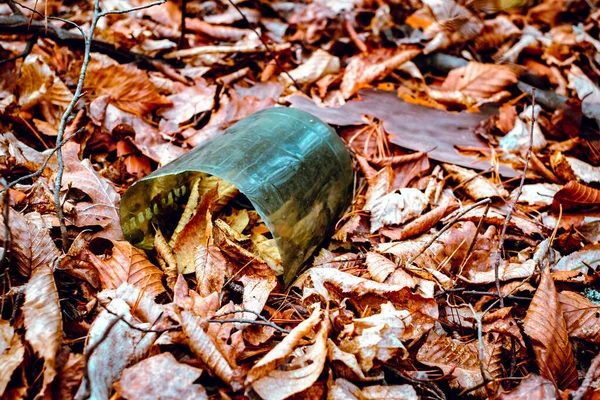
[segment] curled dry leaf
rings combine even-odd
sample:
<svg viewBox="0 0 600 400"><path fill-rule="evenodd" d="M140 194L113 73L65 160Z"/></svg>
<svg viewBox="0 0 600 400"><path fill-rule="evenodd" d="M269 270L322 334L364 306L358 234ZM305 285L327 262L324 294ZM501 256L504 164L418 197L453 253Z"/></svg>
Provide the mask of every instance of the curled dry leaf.
<svg viewBox="0 0 600 400"><path fill-rule="evenodd" d="M373 252L369 252L366 254L366 258L365 262L372 279L377 282L382 283L388 278L390 274L396 270L397 266L396 264L384 256L380 254Z"/></svg>
<svg viewBox="0 0 600 400"><path fill-rule="evenodd" d="M189 346L193 353L201 359L214 374L227 384L235 391L243 389L243 379L240 375L241 370L229 362L219 350L213 338L205 332L203 327L204 321L188 311L180 311L181 324L184 332L187 337Z"/></svg>
<svg viewBox="0 0 600 400"><path fill-rule="evenodd" d="M34 269L25 290L25 301L23 305L23 312L26 330L25 338L40 357L44 359L44 376L40 396L43 396L56 376L56 357L63 338L63 330L61 310L58 291L54 278L52 269L50 265L43 265Z"/></svg>
<svg viewBox="0 0 600 400"><path fill-rule="evenodd" d="M537 120L533 125L533 137L531 141L530 137L531 136L532 112L532 107L528 106L519 116L515 121L514 127L504 136L499 139L500 149L506 153L521 153L528 150L530 143L531 142L532 150L536 152L546 147L547 143L546 139ZM534 113L535 113L536 119L541 109L540 105L536 105Z"/></svg>
<svg viewBox="0 0 600 400"><path fill-rule="evenodd" d="M15 333L14 328L10 325L9 321L0 320L0 395L3 394L16 368L20 365L23 360L25 349L19 335Z"/></svg>
<svg viewBox="0 0 600 400"><path fill-rule="evenodd" d="M549 183L538 183L536 184L529 184L523 185L521 193L518 199L518 203L525 203L532 206L540 208L551 206L554 195L563 187L561 185ZM515 200L519 189L515 189L510 196L513 202Z"/></svg>
<svg viewBox="0 0 600 400"><path fill-rule="evenodd" d="M244 285L242 302L244 309L250 310L259 313L262 311L268 299L271 292L278 284L277 278L272 274L265 276L254 274L246 273L239 279ZM258 317L254 314L249 313L244 315L244 319L255 319Z"/></svg>
<svg viewBox="0 0 600 400"><path fill-rule="evenodd" d="M595 343L600 343L600 324L598 323L600 319L600 306L597 305L578 293L569 291L562 291L558 296L561 306L569 335L569 337L573 337Z"/></svg>
<svg viewBox="0 0 600 400"><path fill-rule="evenodd" d="M265 400L281 400L307 389L315 383L320 375L325 364L327 353L327 338L330 330L329 315L328 311L317 308L312 313L317 315L313 321L317 322L318 329L314 337L314 342L297 352L300 355L290 358L290 354L294 350L293 345L295 337L288 342L282 341L251 369L246 380L246 385L251 384L253 389ZM285 361L285 368L277 368ZM306 331L306 326L301 328ZM280 384L285 381L285 385Z"/></svg>
<svg viewBox="0 0 600 400"><path fill-rule="evenodd" d="M12 237L11 257L16 261L17 267L17 271L23 276L29 276L32 271L39 267L49 267L61 254L54 243L47 229L41 228L32 221L40 217L39 213L31 213L26 216L11 209L9 210L9 226ZM4 241L4 220L2 219L0 223L0 239Z"/></svg>
<svg viewBox="0 0 600 400"><path fill-rule="evenodd" d="M208 247L200 244L196 247L195 254L195 271L199 294L204 297L209 296L212 292L220 293L224 284L227 264L225 258L217 246L212 245Z"/></svg>
<svg viewBox="0 0 600 400"><path fill-rule="evenodd" d="M346 99L350 97L363 87L378 79L383 78L406 62L417 56L422 51L415 49L399 47L397 50L383 49L378 49L366 55L360 55L353 57L346 69L344 75L340 88L343 95Z"/></svg>
<svg viewBox="0 0 600 400"><path fill-rule="evenodd" d="M139 400L152 398L187 399L195 399L204 400L209 399L203 386L193 383L200 377L202 370L185 364L179 363L171 353L163 353L143 360L124 370L121 376L121 380L115 384L116 390L124 397L129 400Z"/></svg>
<svg viewBox="0 0 600 400"><path fill-rule="evenodd" d="M461 184L467 195L475 200L479 200L491 197L508 197L508 192L504 189L494 184L479 174L474 171L451 164L443 164L445 170L449 173L452 178Z"/></svg>
<svg viewBox="0 0 600 400"><path fill-rule="evenodd" d="M402 224L420 215L424 211L428 204L427 198L420 190L413 188L405 188L385 195L376 200L370 207L365 209L371 211L371 233L378 231L382 226L391 225Z"/></svg>
<svg viewBox="0 0 600 400"><path fill-rule="evenodd" d="M124 283L128 283L138 288L143 290L151 296L155 296L165 291L162 281L163 272L149 261L145 253L141 250L124 241L110 241L112 248L110 248L110 255L101 258L91 252L87 253L88 260L92 263L99 273L103 288L108 289L116 289Z"/></svg>
<svg viewBox="0 0 600 400"><path fill-rule="evenodd" d="M144 71L131 64L119 64L107 58L96 55L89 63L83 89L94 99L105 95L109 96L110 103L123 110L141 116L148 114L157 108L170 105L170 101L158 92Z"/></svg>
<svg viewBox="0 0 600 400"><path fill-rule="evenodd" d="M402 341L418 340L425 332L433 328L435 320L429 316L416 313L412 314L407 310L397 309L390 303L381 304L381 312L364 318L356 319L352 321L353 330L341 340L339 346L342 351L356 355L361 369L365 372L369 372L372 368L375 360L385 362L394 357L405 359L408 355L408 351L404 346Z"/></svg>
<svg viewBox="0 0 600 400"><path fill-rule="evenodd" d="M333 363L335 371L345 377L350 377L354 380L365 382L379 380L385 378L382 374L375 376L366 376L360 366L355 354L341 350L331 339L328 339L328 360Z"/></svg>
<svg viewBox="0 0 600 400"><path fill-rule="evenodd" d="M113 185L110 181L102 177L96 172L89 159L79 161L77 154L80 146L72 142L68 142L63 148L65 163L65 169L62 181L62 190L67 190L74 188L81 190L91 198L91 202L80 202L76 204L76 218L75 225L79 227L100 225L104 229L97 234L97 236L119 240L123 238L118 210L120 197Z"/></svg>
<svg viewBox="0 0 600 400"><path fill-rule="evenodd" d="M332 55L321 49L317 49L308 59L295 69L289 71L289 75L300 85L309 84L313 83L326 75L338 73L340 68L340 61L338 57ZM288 75L282 72L280 79L285 82L288 86L293 84Z"/></svg>
<svg viewBox="0 0 600 400"><path fill-rule="evenodd" d="M580 68L573 64L568 74L569 84L569 88L574 89L577 93L578 98L582 101L582 111L585 116L596 120L600 124L600 88L593 83L593 82Z"/></svg>
<svg viewBox="0 0 600 400"><path fill-rule="evenodd" d="M402 385L374 385L365 387L361 389L347 380L342 378L338 378L329 389L327 400L356 400L354 399L369 400L400 399L405 400L416 400L419 398L414 388L408 384Z"/></svg>
<svg viewBox="0 0 600 400"><path fill-rule="evenodd" d="M25 110L29 109L38 104L45 102L62 107L63 109L67 107L73 96L64 83L63 83L43 60L39 54L30 54L25 58L21 68L21 74L18 83L20 94L18 104Z"/></svg>
<svg viewBox="0 0 600 400"><path fill-rule="evenodd" d="M570 181L561 189L555 193L552 204L552 209L557 211L562 207L563 211L582 211L600 206L600 190L598 189L587 186L574 181Z"/></svg>
<svg viewBox="0 0 600 400"><path fill-rule="evenodd" d="M76 395L74 400L95 399L106 399L110 397L113 383L120 377L123 370L133 361L144 357L158 336L156 332L144 332L139 329L134 329L130 325L145 329L158 328L154 323L156 319L151 322L140 322L131 313L131 308L123 298L115 298L106 306L111 312L103 310L94 321L90 328L84 353L88 352L93 349L87 361L87 373ZM129 325L122 320L128 321Z"/></svg>
<svg viewBox="0 0 600 400"><path fill-rule="evenodd" d="M573 388L577 386L578 377L572 348L568 338L567 329L558 295L548 267L542 273L540 283L528 310L524 323L524 333L531 338L536 359L541 375L551 380L561 389Z"/></svg>
<svg viewBox="0 0 600 400"><path fill-rule="evenodd" d="M47 154L39 152L20 141L10 132L0 134L0 172L3 176L15 168L23 168L32 172L38 170L45 161ZM47 168L43 172L43 176L48 176L56 163L56 158L52 156Z"/></svg>

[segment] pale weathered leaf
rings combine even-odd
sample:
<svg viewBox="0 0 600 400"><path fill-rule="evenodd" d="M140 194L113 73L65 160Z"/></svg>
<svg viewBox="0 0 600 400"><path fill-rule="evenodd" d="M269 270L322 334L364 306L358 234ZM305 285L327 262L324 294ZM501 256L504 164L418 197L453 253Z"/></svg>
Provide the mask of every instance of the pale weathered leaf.
<svg viewBox="0 0 600 400"><path fill-rule="evenodd" d="M402 224L416 217L420 216L428 204L427 199L424 194L420 190L413 188L405 188L394 192L387 194L380 198L370 207L371 215L371 233L378 231L382 226L391 225Z"/></svg>
<svg viewBox="0 0 600 400"><path fill-rule="evenodd" d="M134 329L130 325L144 329L161 328L154 321L150 322L138 321L131 313L131 309L125 300L116 297L106 306L111 312L104 310L96 318L90 328L86 344L85 351L94 350L89 357L87 363L88 374L84 379L75 397L76 400L93 399L109 399L115 381L120 377L123 370L132 362L143 357L151 347L159 334L152 332L144 332L139 329ZM128 321L129 325L122 320Z"/></svg>
<svg viewBox="0 0 600 400"><path fill-rule="evenodd" d="M451 177L462 185L462 187L469 196L475 200L479 200L490 197L504 197L508 196L508 192L504 189L494 184L479 174L474 171L451 164L442 164Z"/></svg>
<svg viewBox="0 0 600 400"><path fill-rule="evenodd" d="M103 288L110 289L116 289L124 283L129 283L143 290L152 296L155 296L165 291L162 281L163 272L149 261L145 253L141 250L124 241L110 241L111 246L108 250L111 252L102 256L102 258L90 252L87 253L88 260L92 263L99 273ZM106 239L96 239L104 241Z"/></svg>
<svg viewBox="0 0 600 400"><path fill-rule="evenodd" d="M600 124L600 88L594 84L592 80L578 67L574 64L572 64L568 75L569 83L569 88L574 89L577 93L577 95L582 102L582 112L586 117L595 119Z"/></svg>
<svg viewBox="0 0 600 400"><path fill-rule="evenodd" d="M208 399L206 392L203 386L193 383L201 375L202 370L186 364L179 363L171 353L163 353L143 360L124 370L121 376L121 380L115 384L115 388L121 395L129 400L140 400L152 398L193 399L203 400Z"/></svg>
<svg viewBox="0 0 600 400"><path fill-rule="evenodd" d="M568 338L567 329L561 306L549 268L545 268L538 287L527 313L524 323L524 332L532 341L533 348L541 375L551 380L561 389L573 388L577 386L578 377L572 348Z"/></svg>
<svg viewBox="0 0 600 400"><path fill-rule="evenodd" d="M557 391L553 383L539 375L533 373L524 378L518 386L509 392L502 393L498 398L500 400L527 400L550 399L554 399L559 398Z"/></svg>
<svg viewBox="0 0 600 400"><path fill-rule="evenodd" d="M31 271L41 266L48 267L60 256L60 252L54 243L47 229L39 227L29 220L40 217L38 213L31 213L25 216L11 209L9 213L9 224L12 240L11 256L16 261L17 267L17 271L24 276L29 276ZM3 218L0 222L0 239L4 241L4 221Z"/></svg>
<svg viewBox="0 0 600 400"><path fill-rule="evenodd" d="M19 335L15 333L13 328L8 321L0 320L0 396L3 394L11 378L13 373L23 360L25 349Z"/></svg>
<svg viewBox="0 0 600 400"><path fill-rule="evenodd" d="M318 330L315 335L313 343L298 351L296 356L281 358L293 350L290 346L291 342L281 342L250 370L246 384L252 384L252 388L265 400L282 400L292 395L308 388L316 382L322 371L325 364L327 353L327 339L330 329L328 310L315 309L312 314L317 314ZM284 368L276 368L282 362L286 362ZM280 384L285 381L285 385Z"/></svg>
<svg viewBox="0 0 600 400"><path fill-rule="evenodd" d="M61 106L65 108L71 100L73 96L66 86L44 62L42 57L38 54L28 54L21 67L21 75L18 82L20 92L19 101L19 105L25 110L43 102L48 102L52 104Z"/></svg>
<svg viewBox="0 0 600 400"><path fill-rule="evenodd" d="M374 252L368 252L366 256L365 262L368 270L373 280L382 284L388 277L397 268L396 264L384 256Z"/></svg>
<svg viewBox="0 0 600 400"><path fill-rule="evenodd" d="M42 153L30 147L16 138L13 133L7 132L0 134L0 173L7 173L15 168L24 168L32 172L38 170L44 162L48 154ZM56 157L52 156L48 166L43 172L43 176L49 176L56 163Z"/></svg>
<svg viewBox="0 0 600 400"><path fill-rule="evenodd" d="M416 400L419 398L414 388L408 384L402 385L377 385L367 386L361 389L347 380L339 377L328 390L327 400L378 400L391 399Z"/></svg>
<svg viewBox="0 0 600 400"><path fill-rule="evenodd" d="M587 274L589 267L595 270L597 269L600 262L600 244L594 243L585 246L579 250L563 257L552 267L552 271L561 271L580 270Z"/></svg>
<svg viewBox="0 0 600 400"><path fill-rule="evenodd" d="M322 77L326 75L338 73L340 68L340 61L338 57L332 55L321 49L317 49L310 57L293 70L289 71L289 75L300 85L314 83ZM279 78L289 86L293 84L287 73L282 73Z"/></svg>
<svg viewBox="0 0 600 400"><path fill-rule="evenodd" d="M195 255L195 272L198 285L198 291L201 296L205 297L214 292L220 293L223 287L225 281L226 265L227 267L225 258L217 246L212 245L208 247L200 243L196 248Z"/></svg>
<svg viewBox="0 0 600 400"><path fill-rule="evenodd" d="M40 357L44 359L44 375L42 387L39 395L43 397L56 375L56 357L63 340L63 330L61 310L58 292L51 265L42 265L34 269L25 290L25 301L23 305L23 311L25 322L25 338Z"/></svg>

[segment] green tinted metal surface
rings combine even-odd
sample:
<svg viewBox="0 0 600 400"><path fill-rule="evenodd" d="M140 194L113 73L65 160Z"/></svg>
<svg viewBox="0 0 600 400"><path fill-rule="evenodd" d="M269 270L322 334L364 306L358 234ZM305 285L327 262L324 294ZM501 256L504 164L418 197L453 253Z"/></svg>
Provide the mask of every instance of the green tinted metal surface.
<svg viewBox="0 0 600 400"><path fill-rule="evenodd" d="M293 280L301 266L323 240L350 202L350 187L353 176L350 157L343 143L330 127L312 115L296 109L284 108L271 108L254 114L238 122L220 135L140 180L128 189L121 199L121 222L126 239L141 248L150 249L153 244L154 227L173 221L161 220L162 211L184 199L196 177L205 173L213 175L232 183L249 199L268 227L277 243L284 267L284 280L287 285Z"/></svg>

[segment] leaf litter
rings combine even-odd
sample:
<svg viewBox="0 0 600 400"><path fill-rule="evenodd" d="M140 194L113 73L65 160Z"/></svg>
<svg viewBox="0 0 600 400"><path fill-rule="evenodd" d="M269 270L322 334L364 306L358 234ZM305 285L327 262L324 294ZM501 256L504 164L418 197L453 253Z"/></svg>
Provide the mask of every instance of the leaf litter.
<svg viewBox="0 0 600 400"><path fill-rule="evenodd" d="M0 390L2 398L265 398L375 399L394 398L592 398L597 395L600 343L599 324L600 156L598 150L600 47L597 38L600 18L593 2L549 0L504 2L441 0L398 2L346 1L273 2L187 3L182 34L181 5L172 2L148 7L138 1L102 3L102 9L134 11L108 15L97 24L81 98L72 99L84 57L83 41L50 17L68 19L88 29L94 11L88 4L48 1L42 6L16 1L1 9L0 51L5 67L0 74L1 265ZM245 116L276 104L307 110L334 127L355 158L354 201L291 287L282 286L283 264L276 244L263 220L234 186L215 177L202 176L165 226L156 227L154 251L145 252L122 240L118 211L121 194L136 180L203 143ZM73 99L75 107L67 117L60 160L54 147L63 114ZM67 236L61 236L54 191L58 180Z"/></svg>

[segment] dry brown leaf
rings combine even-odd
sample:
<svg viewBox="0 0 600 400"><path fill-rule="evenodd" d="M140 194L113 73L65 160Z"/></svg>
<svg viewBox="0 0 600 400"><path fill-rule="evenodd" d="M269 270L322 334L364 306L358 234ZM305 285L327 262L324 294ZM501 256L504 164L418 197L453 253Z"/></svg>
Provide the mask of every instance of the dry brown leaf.
<svg viewBox="0 0 600 400"><path fill-rule="evenodd" d="M580 68L573 64L568 74L569 84L569 88L575 89L580 100L582 100L582 112L586 117L596 119L596 121L600 123L600 88L593 83L593 82Z"/></svg>
<svg viewBox="0 0 600 400"><path fill-rule="evenodd" d="M373 252L367 252L365 261L368 270L373 280L377 282L382 283L388 278L390 274L396 270L397 266L396 264L384 256L380 254Z"/></svg>
<svg viewBox="0 0 600 400"><path fill-rule="evenodd" d="M56 376L56 357L62 343L63 335L62 317L58 291L54 278L52 267L48 265L42 265L34 269L25 290L25 301L23 305L23 312L25 323L25 338L30 344L38 356L44 359L44 374L42 386L38 396L43 397Z"/></svg>
<svg viewBox="0 0 600 400"><path fill-rule="evenodd" d="M416 360L426 365L438 367L446 374L451 374L457 379L449 381L450 387L462 389L473 388L478 385L483 381L480 368L479 353L476 341L466 343L453 339L446 334L441 335L436 332L436 330L432 330L427 338L427 340L420 348L416 356ZM481 396L485 395L485 391L481 388L470 393Z"/></svg>
<svg viewBox="0 0 600 400"><path fill-rule="evenodd" d="M141 250L124 241L109 241L111 246L106 250L110 253L102 256L102 258L88 251L87 255L88 259L94 266L98 270L103 288L110 289L116 289L124 283L128 283L143 290L151 296L155 296L165 291L162 281L163 272L149 261L145 253ZM105 241L105 239L97 239L99 240Z"/></svg>
<svg viewBox="0 0 600 400"><path fill-rule="evenodd" d="M533 373L524 378L517 387L509 392L500 394L498 398L500 400L527 400L550 399L554 399L559 398L558 394L553 383L539 375Z"/></svg>
<svg viewBox="0 0 600 400"><path fill-rule="evenodd" d="M84 84L84 90L94 99L105 95L109 96L110 102L120 109L130 112L139 116L143 116L162 106L168 106L172 103L157 91L145 72L132 64L119 64L107 58L106 59L95 56L91 60L88 66L86 77Z"/></svg>
<svg viewBox="0 0 600 400"><path fill-rule="evenodd" d="M451 164L443 164L444 168L454 180L461 184L462 187L469 196L475 200L479 200L490 197L507 197L508 193L505 189L494 184L479 174L474 171Z"/></svg>
<svg viewBox="0 0 600 400"><path fill-rule="evenodd" d="M197 18L189 18L186 22L186 28L191 31L201 33L216 39L225 40L237 41L255 33L250 29L244 29L221 25L214 25Z"/></svg>
<svg viewBox="0 0 600 400"><path fill-rule="evenodd" d="M569 337L573 337L587 341L596 343L600 343L600 324L598 323L600 319L600 306L592 302L585 297L575 292L567 291L562 291L558 296L561 306L569 335Z"/></svg>
<svg viewBox="0 0 600 400"><path fill-rule="evenodd" d="M549 183L539 183L535 184L531 184L523 185L521 193L518 199L518 203L525 203L537 208L543 208L551 205L554 195L563 187L560 185ZM518 189L515 189L511 194L511 201L515 201Z"/></svg>
<svg viewBox="0 0 600 400"><path fill-rule="evenodd" d="M315 321L318 325L318 330L315 335L313 343L304 347L302 352L298 355L290 358L290 354L293 350L294 337L289 341L282 341L251 369L245 384L250 385L264 400L282 400L292 395L308 388L316 382L322 371L325 364L327 353L327 339L330 329L328 310L322 311L318 308L313 311L313 315L316 314ZM284 369L277 367L285 361ZM303 331L307 327L302 327ZM285 381L285 385L280 384ZM311 321L310 325L315 323Z"/></svg>
<svg viewBox="0 0 600 400"><path fill-rule="evenodd" d="M43 102L48 102L51 104L59 106L63 109L67 107L73 96L64 83L55 74L43 60L39 54L30 54L25 58L21 68L21 75L18 82L19 90L19 105L25 110Z"/></svg>
<svg viewBox="0 0 600 400"><path fill-rule="evenodd" d="M14 328L10 325L9 321L0 320L0 396L3 394L16 368L20 365L23 360L25 349L19 335L15 333Z"/></svg>
<svg viewBox="0 0 600 400"><path fill-rule="evenodd" d="M80 146L69 141L63 148L65 164L65 169L62 181L62 190L67 190L74 188L81 190L91 198L91 202L80 202L76 204L76 217L75 226L82 227L99 225L104 229L96 235L120 241L123 237L121 228L118 207L120 200L120 196L110 181L100 176L93 167L89 158L79 162L77 155Z"/></svg>
<svg viewBox="0 0 600 400"><path fill-rule="evenodd" d="M158 116L162 117L165 122L167 121L176 125L174 128L178 130L180 126L191 122L195 116L203 112L211 110L214 106L216 86L212 85L208 85L202 80L197 80L194 86L183 86L178 92L167 97L172 104L168 106L160 108L157 112Z"/></svg>
<svg viewBox="0 0 600 400"><path fill-rule="evenodd" d="M421 214L429 204L424 194L420 190L413 188L405 188L387 194L374 201L369 207L365 206L365 210L371 211L371 233L376 233L382 226L403 224L412 219L421 215Z"/></svg>
<svg viewBox="0 0 600 400"><path fill-rule="evenodd" d="M416 400L419 398L414 388L408 384L402 385L374 385L365 387L361 389L345 379L338 377L328 391L327 400L378 400L391 399Z"/></svg>
<svg viewBox="0 0 600 400"><path fill-rule="evenodd" d="M321 49L317 49L311 56L296 68L290 71L289 74L298 84L302 85L314 83L325 75L334 74L338 74L340 67L340 61L338 57L332 55ZM281 73L280 78L288 86L293 84L287 73Z"/></svg>
<svg viewBox="0 0 600 400"><path fill-rule="evenodd" d="M261 276L254 274L246 273L238 280L242 282L244 287L242 297L243 308L258 313L262 312L271 292L278 284L277 278L272 274L265 276ZM243 318L253 320L258 317L254 314L245 312Z"/></svg>
<svg viewBox="0 0 600 400"><path fill-rule="evenodd" d="M73 399L82 381L85 370L85 358L83 354L75 353L69 353L66 361L60 368L56 379L57 383L57 388L55 392L60 399Z"/></svg>
<svg viewBox="0 0 600 400"><path fill-rule="evenodd" d="M200 244L208 245L210 240L212 228L211 215L211 210L218 194L216 187L202 196L195 214L192 217L178 235L173 245L173 250L177 260L177 266L181 274L193 273L195 270L195 249Z"/></svg>
<svg viewBox="0 0 600 400"><path fill-rule="evenodd" d="M577 386L578 377L572 348L568 338L567 328L563 315L561 306L549 268L545 268L538 287L527 313L524 323L524 332L531 339L541 375L551 380L561 389L573 388Z"/></svg>
<svg viewBox="0 0 600 400"><path fill-rule="evenodd" d="M217 246L211 246L207 247L200 243L196 248L195 253L195 269L196 279L198 283L198 291L201 296L205 297L214 292L220 293L224 285L226 269L226 260Z"/></svg>
<svg viewBox="0 0 600 400"><path fill-rule="evenodd" d="M38 170L44 162L48 154L39 152L20 141L10 132L0 134L0 172L3 176L15 168L23 168L32 172ZM49 176L56 163L56 157L52 157L47 167L43 172L43 176Z"/></svg>
<svg viewBox="0 0 600 400"><path fill-rule="evenodd" d="M357 92L360 88L365 86L376 80L383 78L406 62L417 56L422 51L415 49L401 47L395 50L385 49L378 49L366 55L359 55L352 58L345 71L343 79L340 87L343 95L347 99Z"/></svg>
<svg viewBox="0 0 600 400"><path fill-rule="evenodd" d="M9 212L9 226L12 237L11 257L16 261L17 267L17 271L24 276L29 276L32 270L42 266L47 267L51 266L61 253L56 247L47 229L41 228L31 221L40 217L39 213L31 213L26 216L11 209ZM4 241L4 220L2 219L0 223L0 239Z"/></svg>
<svg viewBox="0 0 600 400"><path fill-rule="evenodd" d="M600 206L600 190L598 189L587 186L574 181L570 181L561 189L555 193L552 205L553 210L557 211L562 207L562 211L570 211L579 212Z"/></svg>
<svg viewBox="0 0 600 400"><path fill-rule="evenodd" d="M375 360L385 362L394 357L405 359L408 355L408 351L404 346L402 341L418 340L427 331L433 328L435 320L427 317L423 318L407 310L397 309L390 303L381 304L381 312L364 318L356 319L352 321L353 330L341 339L339 346L342 351L356 355L362 370L367 373L372 369Z"/></svg>
<svg viewBox="0 0 600 400"><path fill-rule="evenodd" d="M159 329L163 327L156 316L148 322L142 322L132 316L129 302L117 296L106 307L113 313L103 310L96 318L90 328L85 349L86 353L93 346L94 350L88 358L88 373L85 377L76 395L74 400L82 400L90 398L99 399L109 399L115 381L120 377L123 370L132 362L144 357L159 335L154 332L144 332L139 329L135 329L130 326L146 329ZM142 297L129 286L124 285L116 291L127 298L131 295ZM136 298L131 299L132 303L136 303ZM153 301L145 296L145 301ZM142 306L138 310L146 309ZM122 320L128 321L129 325Z"/></svg>
<svg viewBox="0 0 600 400"><path fill-rule="evenodd" d="M517 73L513 68L503 65L487 64L471 62L464 67L451 70L446 79L442 85L442 89L448 91L458 91L477 100L484 100L496 94L508 86L517 83L518 79Z"/></svg>
<svg viewBox="0 0 600 400"><path fill-rule="evenodd" d="M352 380L364 382L373 381L383 379L383 373L375 376L366 376L360 366L355 354L343 351L330 339L328 339L328 359L334 366L334 368L338 374L352 379Z"/></svg>
<svg viewBox="0 0 600 400"><path fill-rule="evenodd" d="M241 370L233 368L217 347L213 338L205 332L203 328L204 320L199 318L187 311L184 310L180 312L181 324L184 332L187 337L190 348L196 356L200 358L214 374L231 387L235 391L243 389L243 377L240 376Z"/></svg>
<svg viewBox="0 0 600 400"><path fill-rule="evenodd" d="M203 386L193 383L200 377L202 370L185 364L179 363L171 353L163 353L143 360L124 370L121 376L121 380L115 384L115 389L124 397L129 400L140 400L152 398L177 399L195 399L204 400L209 399Z"/></svg>

